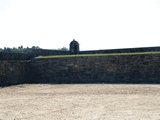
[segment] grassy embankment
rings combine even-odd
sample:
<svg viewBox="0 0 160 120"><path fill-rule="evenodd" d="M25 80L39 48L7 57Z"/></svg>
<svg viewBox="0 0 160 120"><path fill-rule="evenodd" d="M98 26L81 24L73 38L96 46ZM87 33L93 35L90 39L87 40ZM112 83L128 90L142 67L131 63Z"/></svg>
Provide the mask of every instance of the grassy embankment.
<svg viewBox="0 0 160 120"><path fill-rule="evenodd" d="M128 53L115 53L101 54L84 54L70 55L59 55L45 56L39 56L34 59L48 58L65 58L68 57L66 58L71 57L86 57L91 56L95 57L102 56L120 56L124 55L122 56L127 55L140 55L155 54L160 54L160 51L156 52L142 52Z"/></svg>

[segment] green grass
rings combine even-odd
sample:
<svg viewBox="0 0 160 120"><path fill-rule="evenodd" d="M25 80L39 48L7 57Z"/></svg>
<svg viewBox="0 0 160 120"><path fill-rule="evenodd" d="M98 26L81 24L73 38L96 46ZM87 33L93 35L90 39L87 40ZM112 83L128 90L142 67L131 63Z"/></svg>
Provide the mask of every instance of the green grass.
<svg viewBox="0 0 160 120"><path fill-rule="evenodd" d="M95 57L98 56L96 57L101 56L120 56L124 55L122 56L129 55L138 55L153 54L160 54L160 51L156 52L142 52L128 53L115 53L101 54L84 54L70 55L60 55L46 56L39 56L34 59L50 58L62 58L77 57L86 57L91 56Z"/></svg>

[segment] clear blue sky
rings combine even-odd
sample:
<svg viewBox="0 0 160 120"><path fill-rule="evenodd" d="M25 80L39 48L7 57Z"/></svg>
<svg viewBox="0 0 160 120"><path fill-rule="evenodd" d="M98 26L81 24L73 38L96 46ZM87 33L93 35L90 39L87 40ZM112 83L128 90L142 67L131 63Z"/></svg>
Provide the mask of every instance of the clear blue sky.
<svg viewBox="0 0 160 120"><path fill-rule="evenodd" d="M74 39L80 43L80 50L99 49L107 49L122 48L139 47L156 46L160 46L160 0L0 0L0 48L7 47L17 47L21 45L25 47L30 47L34 45L43 48L49 49L56 48L69 47L69 43Z"/></svg>

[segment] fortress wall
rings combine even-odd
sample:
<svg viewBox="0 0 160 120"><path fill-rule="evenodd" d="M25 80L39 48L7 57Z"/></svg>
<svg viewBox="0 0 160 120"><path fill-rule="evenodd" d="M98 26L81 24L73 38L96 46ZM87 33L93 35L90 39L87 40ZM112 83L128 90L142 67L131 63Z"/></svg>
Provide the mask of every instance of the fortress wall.
<svg viewBox="0 0 160 120"><path fill-rule="evenodd" d="M31 72L32 70L30 64L30 62L28 61L0 61L0 86L5 86L24 83L30 82L30 81L32 78L32 72Z"/></svg>
<svg viewBox="0 0 160 120"><path fill-rule="evenodd" d="M114 49L100 50L96 50L84 51L80 51L80 54L98 54L113 53L127 53L142 52L151 52L155 51L153 52L160 51L160 47L142 47L140 48L132 48L118 49Z"/></svg>
<svg viewBox="0 0 160 120"><path fill-rule="evenodd" d="M34 57L32 54L16 53L12 53L8 52L10 53L6 52L0 52L0 60L28 60Z"/></svg>
<svg viewBox="0 0 160 120"><path fill-rule="evenodd" d="M119 55L115 56L83 57L60 58L48 59L34 59L30 61L0 61L0 86L5 86L18 84L29 83L160 83L160 54L149 54L147 55Z"/></svg>
<svg viewBox="0 0 160 120"><path fill-rule="evenodd" d="M32 53L34 56L38 56L43 55L41 56L54 55L67 55L71 53L68 51L54 50L40 49L34 49L33 48Z"/></svg>
<svg viewBox="0 0 160 120"><path fill-rule="evenodd" d="M31 65L33 66L34 70L35 81L33 82L50 83L102 83L160 83L160 54L150 54L146 55L126 55L112 56L90 57L80 57L66 58L44 59L35 59L31 61Z"/></svg>
<svg viewBox="0 0 160 120"><path fill-rule="evenodd" d="M6 52L0 52L0 60L29 60L37 56L43 55L41 56L52 55L67 55L71 53L68 51L53 50L38 49L33 49L31 53L25 54L27 53L20 53Z"/></svg>

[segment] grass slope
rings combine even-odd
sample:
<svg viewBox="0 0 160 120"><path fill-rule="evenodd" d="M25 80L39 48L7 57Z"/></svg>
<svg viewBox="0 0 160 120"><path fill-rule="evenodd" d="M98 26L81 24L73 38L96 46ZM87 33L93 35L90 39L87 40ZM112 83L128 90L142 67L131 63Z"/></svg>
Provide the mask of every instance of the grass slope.
<svg viewBox="0 0 160 120"><path fill-rule="evenodd" d="M35 57L35 59L50 58L61 58L76 57L83 57L94 56L92 57L101 56L115 56L130 55L138 55L153 54L160 54L160 51L156 52L143 52L129 53L115 53L101 54L84 54L70 55L59 55L45 56L41 56Z"/></svg>

